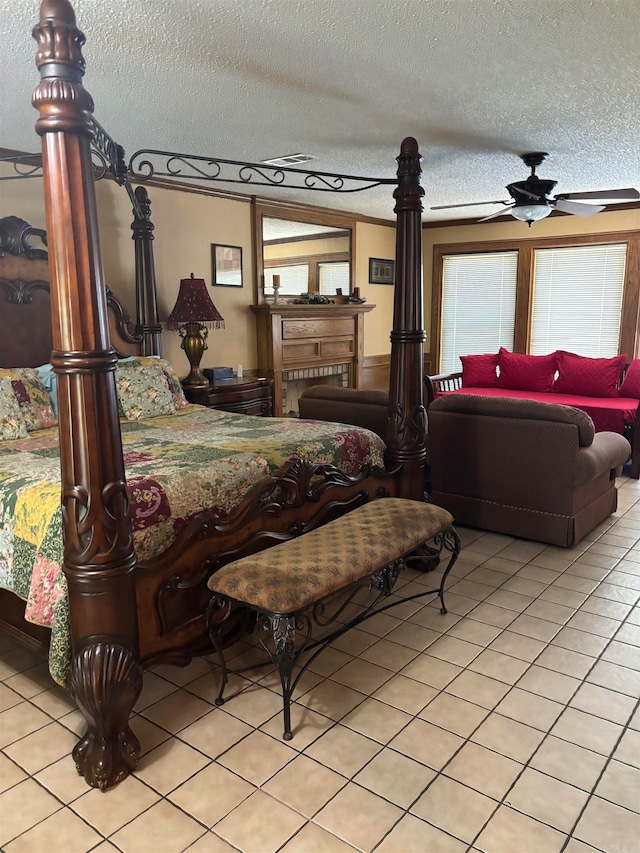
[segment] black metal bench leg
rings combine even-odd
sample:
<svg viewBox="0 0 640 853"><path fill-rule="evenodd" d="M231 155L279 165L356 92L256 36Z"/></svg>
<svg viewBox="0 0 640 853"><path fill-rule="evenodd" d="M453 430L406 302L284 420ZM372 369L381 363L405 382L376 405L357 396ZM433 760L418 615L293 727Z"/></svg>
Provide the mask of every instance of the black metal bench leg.
<svg viewBox="0 0 640 853"><path fill-rule="evenodd" d="M440 547L445 549L451 552L451 556L442 577L439 589L439 595L441 606L440 611L443 615L448 612L444 601L444 589L447 578L451 570L459 555L461 545L459 537L453 526L449 526L441 535Z"/></svg>
<svg viewBox="0 0 640 853"><path fill-rule="evenodd" d="M288 740L292 739L290 707L292 689L291 684L293 668L296 660L295 645L295 630L296 622L295 617L291 617L276 615L269 615L269 621L274 643L274 651L272 658L279 671L283 695L283 706L284 724L283 739Z"/></svg>
<svg viewBox="0 0 640 853"><path fill-rule="evenodd" d="M218 633L214 630L211 622L211 618L214 610L220 610L226 606L227 612L224 618L228 617L230 610L230 603L223 598L214 595L209 604L206 611L205 618L210 639L219 660L222 678L221 684L218 695L214 701L216 706L222 706L224 703L223 693L228 682L228 671L223 650L218 639Z"/></svg>

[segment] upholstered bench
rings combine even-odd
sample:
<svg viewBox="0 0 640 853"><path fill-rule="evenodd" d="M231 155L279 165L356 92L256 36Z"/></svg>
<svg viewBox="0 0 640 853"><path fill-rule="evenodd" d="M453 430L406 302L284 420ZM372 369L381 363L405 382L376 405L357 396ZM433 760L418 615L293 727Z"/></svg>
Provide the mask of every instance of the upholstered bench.
<svg viewBox="0 0 640 853"><path fill-rule="evenodd" d="M244 605L256 613L260 642L279 671L283 691L284 739L291 740L290 705L291 695L300 677L314 658L334 639L371 616L399 603L428 595L439 595L442 613L446 613L444 598L445 581L459 553L460 543L452 524L453 518L449 512L433 504L392 497L369 502L315 530L224 566L211 577L208 586L214 593L206 613L210 635L222 666L222 682L216 703L221 706L229 672L243 672L228 669L216 630L237 604ZM380 606L381 599L390 594L404 564L424 558L432 562L434 553L440 554L443 548L452 553L439 586ZM341 617L359 589L365 585L378 593L364 610L319 639L311 639L313 624L324 627ZM301 656L313 650L314 654L303 665L292 681L293 671ZM336 603L332 613L328 613L332 599Z"/></svg>

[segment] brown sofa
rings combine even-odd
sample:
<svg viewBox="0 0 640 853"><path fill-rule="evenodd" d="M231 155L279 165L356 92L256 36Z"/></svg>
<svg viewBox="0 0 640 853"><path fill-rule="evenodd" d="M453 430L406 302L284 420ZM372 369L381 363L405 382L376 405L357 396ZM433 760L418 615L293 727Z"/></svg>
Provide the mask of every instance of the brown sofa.
<svg viewBox="0 0 640 853"><path fill-rule="evenodd" d="M592 420L586 413L569 406L516 399L453 394L439 397L429 406L429 458L432 481L431 500L452 512L457 523L562 546L571 546L617 509L615 479L631 452L630 444L622 435L606 432L595 433Z"/></svg>

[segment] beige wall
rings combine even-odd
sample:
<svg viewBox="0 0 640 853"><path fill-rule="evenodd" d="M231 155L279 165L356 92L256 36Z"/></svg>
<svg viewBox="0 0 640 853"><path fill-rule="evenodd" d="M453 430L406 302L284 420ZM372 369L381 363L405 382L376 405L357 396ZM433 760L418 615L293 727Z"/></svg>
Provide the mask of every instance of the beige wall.
<svg viewBox="0 0 640 853"><path fill-rule="evenodd" d="M336 238L321 238L310 240L299 240L288 243L279 243L263 246L263 252L264 258L270 260L285 259L291 257L303 257L309 255L316 255L345 252L349 252L349 237L338 237Z"/></svg>
<svg viewBox="0 0 640 853"><path fill-rule="evenodd" d="M390 334L392 326L394 288L390 286L370 284L368 280L369 257L388 259L395 259L395 227L376 225L359 221L356 225L355 246L355 266L354 285L360 287L360 295L376 306L373 311L365 314L364 355L369 356L386 354L390 352Z"/></svg>

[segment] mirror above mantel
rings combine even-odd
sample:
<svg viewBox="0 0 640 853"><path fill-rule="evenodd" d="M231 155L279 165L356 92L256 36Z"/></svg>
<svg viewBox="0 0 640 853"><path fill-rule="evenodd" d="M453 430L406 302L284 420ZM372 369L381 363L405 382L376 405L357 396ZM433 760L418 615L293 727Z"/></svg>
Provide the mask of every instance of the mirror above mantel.
<svg viewBox="0 0 640 853"><path fill-rule="evenodd" d="M354 252L353 242L355 231L355 223L352 217L343 213L321 209L256 204L255 211L257 293L256 304L275 301L275 292L273 286L274 274L279 282L278 301L291 302L303 293L321 294L339 303L346 300L352 292L353 278L352 259Z"/></svg>

